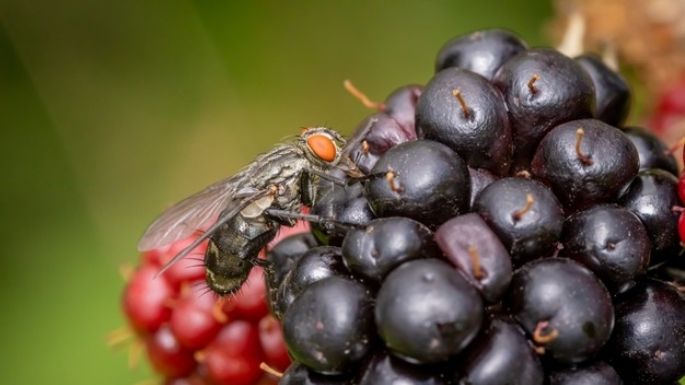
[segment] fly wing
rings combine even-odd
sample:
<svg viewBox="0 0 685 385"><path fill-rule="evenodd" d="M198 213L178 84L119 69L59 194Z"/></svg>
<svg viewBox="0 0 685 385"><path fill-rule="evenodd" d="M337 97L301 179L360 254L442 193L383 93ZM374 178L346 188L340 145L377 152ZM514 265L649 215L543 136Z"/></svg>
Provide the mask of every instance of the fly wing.
<svg viewBox="0 0 685 385"><path fill-rule="evenodd" d="M183 249L170 260L162 266L157 275L161 274L174 264L178 262L207 239L224 224L231 220L235 216L242 211L246 209L251 205L266 197L271 197L267 199L269 206L273 200L273 194L276 192L270 188L260 190L248 189L250 191L244 190L240 190L230 202L226 210L222 211L218 220L199 237L195 239L192 243Z"/></svg>
<svg viewBox="0 0 685 385"><path fill-rule="evenodd" d="M179 202L162 213L147 229L137 245L140 252L163 247L192 235L194 231L201 229L217 219L220 213L226 209L234 200L236 188L234 184L235 178L231 177L217 182Z"/></svg>

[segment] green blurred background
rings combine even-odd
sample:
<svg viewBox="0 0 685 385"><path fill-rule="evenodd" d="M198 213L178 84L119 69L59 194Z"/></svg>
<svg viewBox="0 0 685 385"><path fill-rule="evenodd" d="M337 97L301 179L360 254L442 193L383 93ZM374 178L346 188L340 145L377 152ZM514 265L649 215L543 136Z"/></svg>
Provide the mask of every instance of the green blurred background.
<svg viewBox="0 0 685 385"><path fill-rule="evenodd" d="M147 368L129 371L125 351L111 351L105 344L106 333L124 323L119 308L120 293L124 284L117 271L120 264L137 260L136 241L146 226L163 208L213 181L231 174L282 137L299 132L299 127L324 124L348 134L368 112L344 91L340 83L348 77L377 100L403 83L424 83L431 76L434 57L440 46L451 36L487 26L513 29L533 45L545 44L544 27L553 12L548 1L305 1L237 2L170 0L164 1L0 0L0 121L3 138L2 158L0 299L3 307L0 319L0 382L7 384L109 384L130 385L153 376Z"/></svg>

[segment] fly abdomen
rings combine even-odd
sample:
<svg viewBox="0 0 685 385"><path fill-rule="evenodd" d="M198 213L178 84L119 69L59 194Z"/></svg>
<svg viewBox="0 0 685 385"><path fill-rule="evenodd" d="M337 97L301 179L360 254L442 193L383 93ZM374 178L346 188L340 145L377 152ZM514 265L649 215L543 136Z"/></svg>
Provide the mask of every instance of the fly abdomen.
<svg viewBox="0 0 685 385"><path fill-rule="evenodd" d="M206 282L213 291L221 295L233 294L238 291L247 278L250 271L255 264L260 250L276 235L277 227L271 221L264 218L246 219L240 215L236 216L220 228L210 239L205 255Z"/></svg>

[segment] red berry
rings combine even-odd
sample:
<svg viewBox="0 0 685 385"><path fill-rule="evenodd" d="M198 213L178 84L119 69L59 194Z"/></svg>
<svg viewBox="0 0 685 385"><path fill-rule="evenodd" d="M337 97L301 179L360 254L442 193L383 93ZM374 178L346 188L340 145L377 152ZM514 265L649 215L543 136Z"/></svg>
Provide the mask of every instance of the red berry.
<svg viewBox="0 0 685 385"><path fill-rule="evenodd" d="M680 177L678 183L677 190L678 188L678 194L679 198L682 203L685 203L685 171Z"/></svg>
<svg viewBox="0 0 685 385"><path fill-rule="evenodd" d="M282 330L278 321L273 316L268 315L259 322L259 333L262 350L264 351L265 362L273 368L283 372L287 369L291 362L283 337Z"/></svg>
<svg viewBox="0 0 685 385"><path fill-rule="evenodd" d="M657 131L663 131L674 124L678 121L685 118L685 77L662 93L656 107L654 117L652 122L653 128Z"/></svg>
<svg viewBox="0 0 685 385"><path fill-rule="evenodd" d="M207 248L207 242L203 242L201 245L194 249L187 255L179 261L176 262L165 271L164 275L175 288L186 282L190 282L200 280L205 277L205 269L203 261L206 248ZM161 258L161 264L165 263L176 255L195 240L195 236L174 243L169 249Z"/></svg>
<svg viewBox="0 0 685 385"><path fill-rule="evenodd" d="M181 344L188 349L196 350L206 347L217 334L220 330L222 326L221 320L216 317L213 312L216 302L216 298L212 293L208 293L204 287L196 285L191 286L186 286L188 290L183 290L181 297L174 306L170 322L171 329Z"/></svg>
<svg viewBox="0 0 685 385"><path fill-rule="evenodd" d="M259 366L262 361L262 353L259 343L259 333L256 326L245 321L236 320L225 326L219 334L206 350L205 363L209 379L217 385L250 385L256 382L263 374Z"/></svg>
<svg viewBox="0 0 685 385"><path fill-rule="evenodd" d="M171 313L168 304L174 293L173 289L165 278L156 276L158 271L157 267L153 265L143 265L140 269L135 272L128 284L125 290L123 298L123 309L130 323L135 330L145 333L154 333L161 325L161 324L169 319Z"/></svg>
<svg viewBox="0 0 685 385"><path fill-rule="evenodd" d="M225 302L223 309L230 318L235 318L248 320L256 322L268 314L268 307L266 303L266 285L263 274L263 269L260 267L254 267L251 271L246 282L236 296Z"/></svg>
<svg viewBox="0 0 685 385"><path fill-rule="evenodd" d="M192 351L186 349L181 346L171 330L168 326L163 326L153 335L148 337L146 343L149 358L156 371L168 377L180 377L189 375L194 369L196 364Z"/></svg>

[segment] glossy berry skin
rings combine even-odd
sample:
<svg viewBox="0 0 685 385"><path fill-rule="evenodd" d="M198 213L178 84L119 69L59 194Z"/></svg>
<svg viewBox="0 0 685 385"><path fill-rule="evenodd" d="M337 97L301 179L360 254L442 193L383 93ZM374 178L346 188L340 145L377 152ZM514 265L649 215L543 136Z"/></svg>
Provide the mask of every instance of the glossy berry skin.
<svg viewBox="0 0 685 385"><path fill-rule="evenodd" d="M678 195L679 198L681 203L685 203L685 173L682 173L679 178L677 187Z"/></svg>
<svg viewBox="0 0 685 385"><path fill-rule="evenodd" d="M480 290L485 300L489 302L497 302L501 296L508 287L511 280L512 272L511 257L504 246L479 215L474 213L470 213L453 218L446 222L435 231L435 240L447 259L458 268L471 283Z"/></svg>
<svg viewBox="0 0 685 385"><path fill-rule="evenodd" d="M372 211L378 216L403 216L411 218L430 226L437 226L449 218L467 210L470 196L470 187L468 171L462 158L448 147L440 143L428 140L419 140L401 144L388 150L379 160L371 171L373 177L365 184L365 193Z"/></svg>
<svg viewBox="0 0 685 385"><path fill-rule="evenodd" d="M652 241L652 264L662 261L679 248L678 224L678 213L673 211L673 207L679 204L677 194L677 179L671 174L665 171L656 169L651 169L640 172L620 198L619 203L636 214L644 224Z"/></svg>
<svg viewBox="0 0 685 385"><path fill-rule="evenodd" d="M627 83L618 72L612 71L597 55L585 54L575 58L575 59L590 76L594 85L596 104L595 117L610 125L617 126L622 125L628 114L630 107L630 89Z"/></svg>
<svg viewBox="0 0 685 385"><path fill-rule="evenodd" d="M513 322L504 319L494 318L469 347L459 361L460 362L454 375L454 383L460 385L492 385L497 384L520 385L542 385L544 380L543 369L539 358L526 338L525 334L521 328Z"/></svg>
<svg viewBox="0 0 685 385"><path fill-rule="evenodd" d="M181 346L174 334L168 326L162 326L159 330L152 335L148 336L146 340L146 346L149 358L155 371L167 377L181 377L189 375L194 369L196 365L192 350L189 350Z"/></svg>
<svg viewBox="0 0 685 385"><path fill-rule="evenodd" d="M334 185L324 192L319 198L312 208L311 213L312 214L350 224L364 225L375 217L369 206L369 202L364 194L364 187L359 183L355 183L347 186ZM346 234L347 228L332 226L324 226L312 224L313 233L322 243L332 245L339 245Z"/></svg>
<svg viewBox="0 0 685 385"><path fill-rule="evenodd" d="M624 187L636 176L639 169L639 157L636 148L621 131L598 120L588 119L568 122L556 127L546 135L539 145L534 157L531 172L551 187L566 209L571 210L581 210L598 203L614 201ZM584 136L579 139L578 130L583 130Z"/></svg>
<svg viewBox="0 0 685 385"><path fill-rule="evenodd" d="M483 305L479 293L455 269L446 263L436 259L421 259L407 262L391 272L383 283L377 294L375 313L375 319L378 332L392 353L410 362L419 363L433 363L445 361L463 349L475 336L480 328L483 311Z"/></svg>
<svg viewBox="0 0 685 385"><path fill-rule="evenodd" d="M409 260L435 256L439 255L432 238L433 234L425 225L411 219L402 217L389 217L374 220L368 223L365 228L353 229L349 231L342 244L343 261L350 271L373 282L380 282L392 269Z"/></svg>
<svg viewBox="0 0 685 385"><path fill-rule="evenodd" d="M370 350L373 336L373 310L372 300L365 287L354 281L338 277L330 277L311 284L299 295L286 311L283 324L284 337L291 355L299 362L320 373L327 374L344 374L355 364L359 363Z"/></svg>
<svg viewBox="0 0 685 385"><path fill-rule="evenodd" d="M264 277L264 272L262 267L253 267L250 272L247 279L239 291L233 297L231 301L226 301L222 308L229 318L234 319L249 320L247 321L257 322L269 313L269 309L267 304L266 283Z"/></svg>
<svg viewBox="0 0 685 385"><path fill-rule="evenodd" d="M300 233L285 238L276 244L272 249L268 251L268 259L271 263L271 274L265 274L269 310L277 314L276 308L279 286L287 274L304 253L317 245L316 238L310 233Z"/></svg>
<svg viewBox="0 0 685 385"><path fill-rule="evenodd" d="M408 138L411 137L411 132L416 132L415 127L415 122L416 108L420 96L421 96L423 87L419 85L411 84L399 88L392 92L386 99L384 103L384 112L396 121L407 135ZM417 138L414 133L414 138Z"/></svg>
<svg viewBox="0 0 685 385"><path fill-rule="evenodd" d="M678 170L678 166L674 157L664 143L654 135L650 133L646 130L638 127L628 127L624 129L624 133L637 149L639 158L639 170L655 168L662 169L676 175Z"/></svg>
<svg viewBox="0 0 685 385"><path fill-rule="evenodd" d="M459 36L447 42L438 53L435 64L435 73L449 67L458 67L474 72L490 80L501 65L514 55L526 49L526 44L510 32L496 29L477 31L465 36Z"/></svg>
<svg viewBox="0 0 685 385"><path fill-rule="evenodd" d="M411 364L403 360L396 358L384 351L375 354L360 371L360 378L354 383L357 385L392 385L401 384L424 385L445 385L446 383L442 375L430 366L422 366Z"/></svg>
<svg viewBox="0 0 685 385"><path fill-rule="evenodd" d="M548 375L548 381L549 385L623 385L623 382L612 366L601 361L577 367L563 369L552 372Z"/></svg>
<svg viewBox="0 0 685 385"><path fill-rule="evenodd" d="M592 80L577 62L552 49L538 49L524 51L513 57L502 66L494 77L493 82L502 92L508 105L514 141L515 161L519 167L525 167L532 157L534 149L545 134L553 127L561 123L572 120L593 117L595 103L595 92Z"/></svg>
<svg viewBox="0 0 685 385"><path fill-rule="evenodd" d="M183 290L181 296L175 303L169 324L173 333L181 345L190 350L198 350L205 347L217 334L220 330L223 324L213 315L213 309L217 300L215 296L206 293L206 288L199 286L190 286Z"/></svg>
<svg viewBox="0 0 685 385"><path fill-rule="evenodd" d="M205 350L205 364L208 378L212 384L221 385L252 385L263 375L259 365L263 360L259 337L259 332L256 325L245 321L235 320L224 327L216 338Z"/></svg>
<svg viewBox="0 0 685 385"><path fill-rule="evenodd" d="M380 157L389 149L401 143L414 140L417 138L413 120L410 127L403 126L389 115L382 112L370 116L363 120L359 125L355 133L350 140L348 146L349 156L359 168L362 172L367 173L371 170Z"/></svg>
<svg viewBox="0 0 685 385"><path fill-rule="evenodd" d="M352 385L350 379L344 376L339 376L323 375L315 372L309 369L305 366L301 364L293 363L288 369L278 383L280 385Z"/></svg>
<svg viewBox="0 0 685 385"><path fill-rule="evenodd" d="M282 371L286 370L291 363L283 338L282 330L277 320L271 316L266 316L260 320L258 325L259 329L259 339L264 355L265 362L271 367L277 370Z"/></svg>
<svg viewBox="0 0 685 385"><path fill-rule="evenodd" d="M426 86L417 106L417 130L421 138L434 140L445 144L462 156L469 166L487 169L498 175L504 175L509 169L512 151L512 141L506 105L500 92L483 77L470 71L457 68L448 68L436 74Z"/></svg>
<svg viewBox="0 0 685 385"><path fill-rule="evenodd" d="M481 191L486 187L493 182L498 179L497 177L488 171L483 169L478 169L469 167L468 169L470 178L471 189L470 200L470 206L473 206L476 198Z"/></svg>
<svg viewBox="0 0 685 385"><path fill-rule="evenodd" d="M156 265L144 265L134 273L125 290L122 300L123 309L132 327L137 331L141 333L152 333L159 329L163 322L167 321L171 315L171 310L168 305L171 298L175 293L170 283L163 277L156 277L159 269Z"/></svg>
<svg viewBox="0 0 685 385"><path fill-rule="evenodd" d="M515 272L508 295L507 306L511 313L523 327L537 345L543 348L545 356L564 364L580 363L598 353L609 338L614 324L614 314L610 296L606 288L592 272L572 260L560 258L548 258L530 262ZM542 337L536 338L536 329Z"/></svg>
<svg viewBox="0 0 685 385"><path fill-rule="evenodd" d="M279 288L277 299L277 305L274 313L277 317L281 317L296 297L310 285L317 281L333 276L348 276L348 271L342 260L340 248L332 246L319 246L308 250L297 262L283 280Z"/></svg>
<svg viewBox="0 0 685 385"><path fill-rule="evenodd" d="M616 304L616 326L607 350L607 358L627 384L639 384L643 385L672 383L685 374L685 304L685 300L674 286L660 281L646 280L620 297Z"/></svg>
<svg viewBox="0 0 685 385"><path fill-rule="evenodd" d="M545 186L537 181L516 177L500 179L492 183L481 192L474 203L473 210L479 214L498 236L510 253L514 266L520 265L528 260L551 255L555 250L562 231L564 218L561 206L552 192ZM526 211L528 194L532 197L533 202Z"/></svg>
<svg viewBox="0 0 685 385"><path fill-rule="evenodd" d="M599 205L573 215L566 219L562 236L563 249L560 256L570 258L582 264L594 272L613 291L621 291L631 284L636 277L644 273L649 265L651 250L651 242L644 226L638 217L630 211L617 205Z"/></svg>

